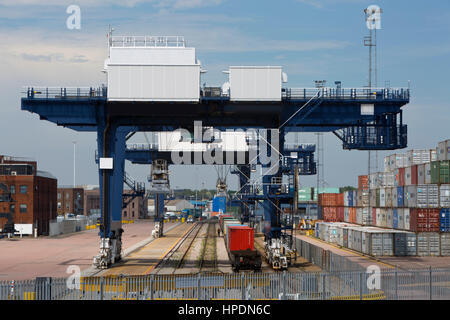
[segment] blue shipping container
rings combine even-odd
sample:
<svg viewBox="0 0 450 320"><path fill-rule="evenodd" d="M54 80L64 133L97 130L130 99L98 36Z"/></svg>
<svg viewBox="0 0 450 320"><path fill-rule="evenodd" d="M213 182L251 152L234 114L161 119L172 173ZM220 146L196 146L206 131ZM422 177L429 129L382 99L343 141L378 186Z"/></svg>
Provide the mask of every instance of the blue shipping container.
<svg viewBox="0 0 450 320"><path fill-rule="evenodd" d="M398 229L398 211L397 209L393 209L393 227L394 229Z"/></svg>
<svg viewBox="0 0 450 320"><path fill-rule="evenodd" d="M213 200L213 206L212 211L215 212L220 212L225 213L226 211L226 197L222 196L218 197L216 195Z"/></svg>
<svg viewBox="0 0 450 320"><path fill-rule="evenodd" d="M403 207L404 205L404 187L397 187L397 206L399 207Z"/></svg>
<svg viewBox="0 0 450 320"><path fill-rule="evenodd" d="M442 208L440 212L440 231L443 232L450 232L450 209L448 208Z"/></svg>

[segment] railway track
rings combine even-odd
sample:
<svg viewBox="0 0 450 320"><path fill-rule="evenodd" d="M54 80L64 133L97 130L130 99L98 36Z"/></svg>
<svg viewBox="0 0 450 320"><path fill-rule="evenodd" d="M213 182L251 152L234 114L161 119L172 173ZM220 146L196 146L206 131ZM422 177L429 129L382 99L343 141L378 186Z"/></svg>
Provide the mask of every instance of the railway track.
<svg viewBox="0 0 450 320"><path fill-rule="evenodd" d="M174 274L178 270L183 267L187 255L204 224L198 221L189 231L164 257L154 268L154 274Z"/></svg>
<svg viewBox="0 0 450 320"><path fill-rule="evenodd" d="M218 268L217 267L217 257L216 234L216 223L208 222L208 228L205 239L203 245L199 265L199 272L217 272Z"/></svg>

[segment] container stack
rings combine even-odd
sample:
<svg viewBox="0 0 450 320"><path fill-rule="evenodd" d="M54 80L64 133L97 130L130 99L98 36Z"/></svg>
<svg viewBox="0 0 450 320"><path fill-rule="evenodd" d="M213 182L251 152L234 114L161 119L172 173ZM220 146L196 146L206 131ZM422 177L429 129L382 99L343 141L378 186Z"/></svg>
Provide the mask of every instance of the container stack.
<svg viewBox="0 0 450 320"><path fill-rule="evenodd" d="M380 172L358 177L358 189L356 193L348 192L342 194L344 201L344 213L343 218L338 212L339 205L337 201L333 202L329 196L319 197L319 206L322 207L324 222L344 222L364 226L369 226L392 230L394 249L393 254L398 255L412 255L414 251L418 256L450 255L450 139L439 143L437 149L419 150L411 150L402 154L394 154L384 158L384 172ZM411 244L415 242L415 250ZM371 212L368 212L369 204Z"/></svg>
<svg viewBox="0 0 450 320"><path fill-rule="evenodd" d="M322 213L323 220L333 222L344 221L344 193L320 193L318 196L318 203L319 209Z"/></svg>

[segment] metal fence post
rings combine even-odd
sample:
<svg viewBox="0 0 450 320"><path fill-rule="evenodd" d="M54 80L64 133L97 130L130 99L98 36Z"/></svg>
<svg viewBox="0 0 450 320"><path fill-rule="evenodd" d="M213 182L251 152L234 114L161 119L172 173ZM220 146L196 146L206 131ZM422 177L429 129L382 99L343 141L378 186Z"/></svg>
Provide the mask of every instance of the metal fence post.
<svg viewBox="0 0 450 320"><path fill-rule="evenodd" d="M325 300L326 290L326 274L323 273L322 276L322 300Z"/></svg>
<svg viewBox="0 0 450 320"><path fill-rule="evenodd" d="M363 272L360 272L360 300L364 299L363 298Z"/></svg>
<svg viewBox="0 0 450 320"><path fill-rule="evenodd" d="M245 300L245 287L244 283L245 285L244 278L245 274L243 273L241 276L241 299L244 300Z"/></svg>
<svg viewBox="0 0 450 320"><path fill-rule="evenodd" d="M286 272L284 269L283 274L283 299L281 300L286 300Z"/></svg>
<svg viewBox="0 0 450 320"><path fill-rule="evenodd" d="M100 279L100 300L104 300L103 292L104 290L104 279L102 276Z"/></svg>
<svg viewBox="0 0 450 320"><path fill-rule="evenodd" d="M153 291L154 283L154 275L151 275L150 278L150 299L153 300L154 298L154 289Z"/></svg>
<svg viewBox="0 0 450 320"><path fill-rule="evenodd" d="M197 299L200 300L201 298L200 289L201 291L201 280L200 276L201 277L200 273L198 274L197 283Z"/></svg>
<svg viewBox="0 0 450 320"><path fill-rule="evenodd" d="M429 299L432 300L432 268L430 265L429 270L429 279L430 277L429 289L430 293L429 291Z"/></svg>
<svg viewBox="0 0 450 320"><path fill-rule="evenodd" d="M399 300L398 291L398 272L396 267L395 272L395 300Z"/></svg>

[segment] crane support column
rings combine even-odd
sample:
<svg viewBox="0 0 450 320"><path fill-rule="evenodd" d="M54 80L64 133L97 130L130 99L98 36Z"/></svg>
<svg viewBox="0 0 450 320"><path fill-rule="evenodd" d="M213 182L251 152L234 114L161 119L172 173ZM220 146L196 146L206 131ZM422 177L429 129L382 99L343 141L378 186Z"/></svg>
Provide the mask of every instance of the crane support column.
<svg viewBox="0 0 450 320"><path fill-rule="evenodd" d="M116 125L108 118L105 122L98 126L97 139L100 163L99 167L100 187L101 222L99 236L100 234L100 251L98 255L94 257L94 265L98 268L106 268L117 261L121 259L122 244L121 237L123 232L122 225L122 197L114 196L123 194L124 169L125 159L125 146L126 136L130 131L125 128L120 128ZM102 158L112 160L106 167L103 163Z"/></svg>

